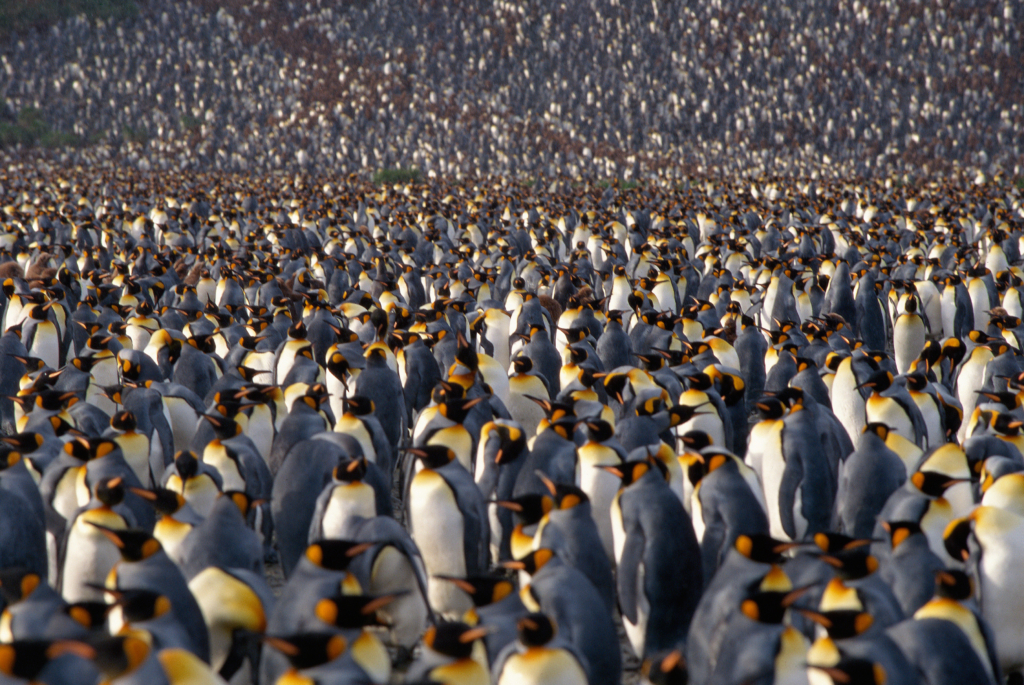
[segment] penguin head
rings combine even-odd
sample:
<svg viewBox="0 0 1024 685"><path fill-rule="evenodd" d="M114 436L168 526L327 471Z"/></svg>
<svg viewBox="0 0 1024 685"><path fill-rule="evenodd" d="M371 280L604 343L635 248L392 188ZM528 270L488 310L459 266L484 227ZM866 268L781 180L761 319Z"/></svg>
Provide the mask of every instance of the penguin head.
<svg viewBox="0 0 1024 685"><path fill-rule="evenodd" d="M813 538L814 543L822 553L820 559L834 568L838 577L849 580L862 578L875 572L879 565L878 559L869 553L871 539L855 539L841 534L831 533L817 533Z"/></svg>
<svg viewBox="0 0 1024 685"><path fill-rule="evenodd" d="M242 434L242 427L238 422L219 414L203 414L202 416L213 429L213 433L219 440L225 440Z"/></svg>
<svg viewBox="0 0 1024 685"><path fill-rule="evenodd" d="M364 456L358 459L351 459L347 455L340 458L332 473L334 479L339 482L349 483L360 482L365 477L368 465Z"/></svg>
<svg viewBox="0 0 1024 685"><path fill-rule="evenodd" d="M855 637L864 633L874 625L874 620L870 613L856 609L839 609L828 611L816 611L801 609L801 614L824 628L831 639L837 640Z"/></svg>
<svg viewBox="0 0 1024 685"><path fill-rule="evenodd" d="M373 546L373 543L361 543L348 540L333 540L321 539L308 546L305 552L306 559L318 567L335 571L345 571L353 559Z"/></svg>
<svg viewBox="0 0 1024 685"><path fill-rule="evenodd" d="M496 502L497 505L513 512L517 523L525 527L539 523L543 517L555 508L555 502L551 495L540 493L531 493L507 500L500 500Z"/></svg>
<svg viewBox="0 0 1024 685"><path fill-rule="evenodd" d="M64 453L77 459L84 461L88 461L104 457L119 449L116 443L111 440L102 438L94 438L76 437L66 443L64 447Z"/></svg>
<svg viewBox="0 0 1024 685"><path fill-rule="evenodd" d="M866 434L869 433L877 436L884 442L887 438L891 429L888 425L880 422L871 422L866 424L862 432Z"/></svg>
<svg viewBox="0 0 1024 685"><path fill-rule="evenodd" d="M881 664L860 658L844 657L836 664L828 667L820 666L814 666L810 667L829 676L835 685L887 685L887 675L885 669Z"/></svg>
<svg viewBox="0 0 1024 685"><path fill-rule="evenodd" d="M415 448L407 448L406 452L421 460L425 468L432 469L438 469L450 463L456 459L456 455L452 449L444 445L425 445Z"/></svg>
<svg viewBox="0 0 1024 685"><path fill-rule="evenodd" d="M974 596L974 581L964 570L947 568L936 572L935 576L937 596L957 601L965 601Z"/></svg>
<svg viewBox="0 0 1024 685"><path fill-rule="evenodd" d="M773 564L769 571L759 580L755 582L748 597L741 602L740 607L741 612L748 618L761 623L774 624L781 623L788 608L801 596L806 593L808 588L794 590L792 582L779 565Z"/></svg>
<svg viewBox="0 0 1024 685"><path fill-rule="evenodd" d="M0 645L0 672L13 679L28 681L33 681L48 663L62 655L70 653L76 654L86 659L93 659L96 654L94 649L84 643L72 640L20 640L11 643Z"/></svg>
<svg viewBox="0 0 1024 685"><path fill-rule="evenodd" d="M174 455L174 465L179 477L183 483L196 476L199 471L200 463L196 453L190 450L181 450Z"/></svg>
<svg viewBox="0 0 1024 685"><path fill-rule="evenodd" d="M869 388L875 392L879 393L883 392L891 387L894 381L894 377L892 373L885 369L881 369L872 374L866 381L858 385L857 388Z"/></svg>
<svg viewBox="0 0 1024 685"><path fill-rule="evenodd" d="M882 521L881 524L884 530L889 534L891 547L894 551L897 548L913 535L923 533L919 522L909 521Z"/></svg>
<svg viewBox="0 0 1024 685"><path fill-rule="evenodd" d="M346 414L350 414L354 416L365 416L372 415L375 410L375 404L370 398L363 395L355 395L349 397L343 398L342 403L343 409Z"/></svg>
<svg viewBox="0 0 1024 685"><path fill-rule="evenodd" d="M84 628L98 632L106 631L111 605L100 601L79 601L67 605L64 611L69 617Z"/></svg>
<svg viewBox="0 0 1024 685"><path fill-rule="evenodd" d="M621 478L621 487L625 488L639 481L653 471L658 472L663 479L667 474L667 470L664 464L659 460L649 456L641 460L631 460L617 466L608 466L600 467L608 472Z"/></svg>
<svg viewBox="0 0 1024 685"><path fill-rule="evenodd" d="M339 593L320 600L315 605L314 612L318 619L329 625L345 629L353 629L371 626L382 626L387 624L377 612L395 600L398 595L369 596L363 595L352 595Z"/></svg>
<svg viewBox="0 0 1024 685"><path fill-rule="evenodd" d="M654 396L648 397L637 403L635 409L635 413L639 416L653 416L665 410L665 400L660 394ZM691 416L695 415L696 411L690 411ZM673 414L672 417L677 418L677 415ZM672 424L673 426L680 424ZM684 422L682 419L680 423Z"/></svg>
<svg viewBox="0 0 1024 685"><path fill-rule="evenodd" d="M784 553L800 543L787 542L773 538L766 534L756 533L750 535L744 534L738 535L734 544L734 549L742 555L753 561L769 564L780 564L784 559Z"/></svg>
<svg viewBox="0 0 1024 685"><path fill-rule="evenodd" d="M172 606L168 597L157 592L143 589L108 589L103 590L114 597L114 605L120 610L122 619L129 624L147 621L163 616L172 611Z"/></svg>
<svg viewBox="0 0 1024 685"><path fill-rule="evenodd" d="M755 404L755 408L761 420L780 420L785 414L785 405L776 397L767 396L762 398Z"/></svg>
<svg viewBox="0 0 1024 685"><path fill-rule="evenodd" d="M442 621L429 627L424 635L423 640L425 646L436 652L455 659L466 659L471 658L475 641L483 638L490 632L489 628L482 627L474 628L460 621Z"/></svg>
<svg viewBox="0 0 1024 685"><path fill-rule="evenodd" d="M550 480L539 471L536 473L542 480L552 496L554 504L554 508L562 510L572 509L590 501L588 495L580 488L573 484L557 483Z"/></svg>
<svg viewBox="0 0 1024 685"><path fill-rule="evenodd" d="M696 405L677 404L668 408L670 426L675 427L686 423L698 416L706 415L716 413L713 411L698 411L710 403L704 402ZM640 414L640 408L639 406L636 413Z"/></svg>
<svg viewBox="0 0 1024 685"><path fill-rule="evenodd" d="M127 410L123 410L114 414L110 421L111 427L122 432L130 432L135 430L137 426L136 418L133 412Z"/></svg>
<svg viewBox="0 0 1024 685"><path fill-rule="evenodd" d="M520 642L527 647L540 647L549 643L557 634L557 625L553 618L539 612L534 612L520 618L517 623L517 629Z"/></svg>
<svg viewBox="0 0 1024 685"><path fill-rule="evenodd" d="M507 578L491 576L477 576L466 578L459 578L448 576L435 576L450 582L469 595L475 607L481 607L496 603L511 595L515 590L514 584Z"/></svg>
<svg viewBox="0 0 1024 685"><path fill-rule="evenodd" d="M113 507L118 505L124 500L125 492L125 488L123 478L119 477L115 477L101 480L94 485L94 497L106 507Z"/></svg>
<svg viewBox="0 0 1024 685"><path fill-rule="evenodd" d="M129 631L128 633L95 641L92 645L95 650L95 656L93 662L103 675L109 680L114 680L120 677L133 673L145 662L152 652L152 637L147 631Z"/></svg>
<svg viewBox="0 0 1024 685"><path fill-rule="evenodd" d="M974 513L966 517L953 520L946 527L943 534L944 546L947 552L952 558L966 561L970 557L972 545L971 536L973 531Z"/></svg>
<svg viewBox="0 0 1024 685"><path fill-rule="evenodd" d="M523 453L527 443L525 433L517 423L496 419L485 424L481 430L481 435L485 437L483 443L488 456L498 465L511 462Z"/></svg>
<svg viewBox="0 0 1024 685"><path fill-rule="evenodd" d="M0 593L8 605L18 602L30 596L40 584L42 578L36 573L26 568L12 566L0 570Z"/></svg>
<svg viewBox="0 0 1024 685"><path fill-rule="evenodd" d="M910 476L910 482L924 494L932 498L942 497L948 488L964 480L950 476L945 473L938 471L921 469Z"/></svg>
<svg viewBox="0 0 1024 685"><path fill-rule="evenodd" d="M220 497L225 497L231 500L240 513L243 519L249 517L250 511L263 502L251 499L245 492L236 490L227 490L221 493Z"/></svg>
<svg viewBox="0 0 1024 685"><path fill-rule="evenodd" d="M471 409L477 405L487 400L488 396L478 396L470 399L464 399L450 400L439 405L438 409L440 414L446 418L456 423L460 424L464 422L468 416Z"/></svg>
<svg viewBox="0 0 1024 685"><path fill-rule="evenodd" d="M348 648L348 643L344 637L337 632L307 632L276 636L266 636L263 641L285 656L293 668L299 670L313 668L334 661L343 655Z"/></svg>
<svg viewBox="0 0 1024 685"><path fill-rule="evenodd" d="M149 503L155 510L158 513L165 516L170 516L174 514L184 506L186 502L184 498L181 494L165 488L154 488L150 490L130 486L129 490ZM184 481L185 479L179 468L179 475Z"/></svg>
<svg viewBox="0 0 1024 685"><path fill-rule="evenodd" d="M803 409L808 398L802 389L797 387L788 387L776 394L776 398L780 400L790 413L794 413Z"/></svg>
<svg viewBox="0 0 1024 685"><path fill-rule="evenodd" d="M148 532L141 529L113 529L88 520L88 523L101 531L118 549L123 560L129 562L138 562L151 557L162 551L162 544Z"/></svg>
<svg viewBox="0 0 1024 685"><path fill-rule="evenodd" d="M19 455L33 452L42 447L44 440L42 434L31 432L23 432L1 437L0 438L0 449L11 447L10 454L17 454ZM13 466L15 463L8 463L7 466Z"/></svg>

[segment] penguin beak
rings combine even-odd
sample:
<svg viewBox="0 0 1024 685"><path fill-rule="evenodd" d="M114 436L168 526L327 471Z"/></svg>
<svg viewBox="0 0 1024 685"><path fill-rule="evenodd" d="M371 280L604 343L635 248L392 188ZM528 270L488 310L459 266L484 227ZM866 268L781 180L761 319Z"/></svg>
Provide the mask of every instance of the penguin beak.
<svg viewBox="0 0 1024 685"><path fill-rule="evenodd" d="M613 475L621 479L623 477L623 473L621 469L617 467L613 466L602 466L598 467Z"/></svg>
<svg viewBox="0 0 1024 685"><path fill-rule="evenodd" d="M548 478L541 470L537 469L535 473L538 477L544 484L552 495L556 494L557 487L555 483Z"/></svg>

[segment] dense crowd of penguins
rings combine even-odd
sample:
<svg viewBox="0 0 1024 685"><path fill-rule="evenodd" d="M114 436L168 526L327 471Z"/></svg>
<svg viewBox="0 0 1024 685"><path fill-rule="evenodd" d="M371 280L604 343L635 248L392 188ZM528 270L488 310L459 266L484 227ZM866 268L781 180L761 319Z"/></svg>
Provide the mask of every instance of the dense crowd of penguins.
<svg viewBox="0 0 1024 685"><path fill-rule="evenodd" d="M625 677L618 623L647 683L909 684L1020 683L1024 670L1024 484L1022 192L1010 186L954 182L925 184L701 181L628 189L585 186L558 194L498 180L384 187L343 180L82 172L22 167L0 177L2 314L0 342L0 681L47 683L390 683L617 685ZM267 582L267 564L279 565L286 580L276 594Z"/></svg>
<svg viewBox="0 0 1024 685"><path fill-rule="evenodd" d="M1016 0L833 0L811 3L798 0L684 2L646 1L366 0L139 0L139 17L121 22L70 20L53 28L0 40L0 87L5 117L13 118L26 107L37 107L53 127L95 144L63 152L67 164L117 158L137 168L263 172L327 168L348 172L411 165L447 178L457 173L645 178L655 174L722 173L809 175L813 170L842 176L946 170L957 164L986 171L1024 166L1024 10Z"/></svg>

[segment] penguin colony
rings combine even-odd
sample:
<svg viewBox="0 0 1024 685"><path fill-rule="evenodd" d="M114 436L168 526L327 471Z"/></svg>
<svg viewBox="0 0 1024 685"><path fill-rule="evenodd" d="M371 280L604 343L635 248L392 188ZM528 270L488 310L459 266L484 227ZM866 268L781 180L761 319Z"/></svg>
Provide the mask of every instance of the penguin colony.
<svg viewBox="0 0 1024 685"><path fill-rule="evenodd" d="M449 178L457 174L527 175L546 179L585 176L631 179L716 174L852 177L906 173L913 176L948 172L954 166L1020 175L1024 162L1024 10L1017 0L831 0L810 3L797 0L688 2L601 0L375 0L371 2L243 0L140 0L138 17L117 23L74 19L42 31L0 40L0 119L13 119L28 106L39 110L53 129L78 136L85 146L52 153L67 165L118 162L138 169L248 172L337 170L344 173L403 166Z"/></svg>
<svg viewBox="0 0 1024 685"><path fill-rule="evenodd" d="M381 187L352 182L111 174L102 178L22 168L2 179L0 387L0 672L7 683L278 683L619 684L625 676L620 634L650 683L1018 683L1024 671L1024 600L1016 570L1024 557L1022 191L1011 186L962 182L905 187L887 183L699 182L628 189L583 186L563 195L496 181ZM266 579L269 560L286 578L276 597Z"/></svg>

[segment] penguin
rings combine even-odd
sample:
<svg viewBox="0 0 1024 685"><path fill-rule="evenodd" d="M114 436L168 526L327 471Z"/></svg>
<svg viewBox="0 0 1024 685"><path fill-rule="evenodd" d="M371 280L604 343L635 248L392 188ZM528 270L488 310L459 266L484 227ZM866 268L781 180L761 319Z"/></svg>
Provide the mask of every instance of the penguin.
<svg viewBox="0 0 1024 685"><path fill-rule="evenodd" d="M928 331L924 319L918 311L919 301L917 295L910 295L905 302L905 308L895 321L893 327L893 337L894 355L898 374L904 374L909 371L911 363L917 359L924 347Z"/></svg>
<svg viewBox="0 0 1024 685"><path fill-rule="evenodd" d="M618 596L627 635L635 653L643 659L656 652L681 646L685 643L688 629L703 588L703 574L699 544L690 522L678 498L671 490L656 460L644 459L605 469L622 479L622 485L612 504L612 524L616 559Z"/></svg>
<svg viewBox="0 0 1024 685"><path fill-rule="evenodd" d="M714 672L708 681L714 683L745 682L762 674L774 674L775 670L791 671L794 654L806 655L808 639L791 626L782 625L788 609L805 591L800 588L794 589L792 581L778 565L772 565L766 573L743 588L739 607L725 627L721 650L716 661Z"/></svg>
<svg viewBox="0 0 1024 685"><path fill-rule="evenodd" d="M525 606L532 612L542 612L549 616L562 628L570 644L583 658L588 681L595 685L611 685L620 682L622 675L621 652L613 621L597 591L581 572L564 563L550 550L541 548L532 552L521 560L504 563L505 567L525 571L530 575L529 583L520 590L520 596Z"/></svg>
<svg viewBox="0 0 1024 685"><path fill-rule="evenodd" d="M616 440L613 426L607 421L598 419L585 422L586 442L576 448L577 454L577 472L575 480L586 494L591 503L591 512L595 520L603 548L611 562L615 564L611 507L620 485L621 477L607 471L605 467L618 467L627 460L627 453Z"/></svg>
<svg viewBox="0 0 1024 685"><path fill-rule="evenodd" d="M950 556L967 562L975 585L975 592L982 617L990 627L995 639L995 651L999 668L1009 677L1020 673L1024 667L1024 656L1018 636L1021 629L1018 622L1012 617L1021 601L1012 593L1000 592L999 588L1007 587L1007 576L1024 549L1022 533L1024 522L1024 516L1008 510L980 505L966 517L956 519L947 526L944 535L945 546Z"/></svg>
<svg viewBox="0 0 1024 685"><path fill-rule="evenodd" d="M162 479L163 486L180 496L202 518L208 516L221 492L224 481L219 472L199 460L195 453L186 449L174 455L174 460L167 468Z"/></svg>
<svg viewBox="0 0 1024 685"><path fill-rule="evenodd" d="M498 658L492 668L492 681L500 685L522 684L527 685L537 685L556 682L566 685L586 685L588 679L579 657L570 647L559 640L557 626L551 618L542 613L536 612L521 617L517 623L518 637L515 643L507 648Z"/></svg>
<svg viewBox="0 0 1024 685"><path fill-rule="evenodd" d="M771 419L772 423L759 430L751 431L751 437L765 438L760 450L761 478L772 537L799 541L816 532L828 530L831 521L836 485L830 464L820 458L823 450L817 424L799 395L791 395L793 403L784 417ZM778 409L772 407L770 416L774 416Z"/></svg>
<svg viewBox="0 0 1024 685"><path fill-rule="evenodd" d="M479 640L485 636L486 628L472 627L460 621L443 622L429 628L424 637L424 647L422 655L409 667L405 680L415 682L419 679L429 682L451 682L468 685L488 685L490 678L487 668L473 656Z"/></svg>
<svg viewBox="0 0 1024 685"><path fill-rule="evenodd" d="M119 550L121 558L110 571L105 580L105 588L113 590L151 590L167 597L175 616L184 626L192 644L192 651L203 661L209 662L209 636L198 604L189 590L184 576L178 567L165 553L157 540L141 529L114 529L93 523Z"/></svg>
<svg viewBox="0 0 1024 685"><path fill-rule="evenodd" d="M754 485L751 485L743 471L748 469L736 456L710 448L703 449L685 475L692 485L690 517L701 549L704 584L708 583L740 536L767 535L769 530L767 515L760 497L760 485L753 473Z"/></svg>
<svg viewBox="0 0 1024 685"><path fill-rule="evenodd" d="M71 639L85 635L87 631L73 616L72 606L63 600L59 593L37 574L24 567L14 566L0 571L0 591L5 605L0 621L0 637L5 643L31 639Z"/></svg>
<svg viewBox="0 0 1024 685"><path fill-rule="evenodd" d="M388 439L394 448L398 447L400 440L409 424L409 417L401 381L397 373L388 366L387 359L383 349L371 346L366 352L366 367L356 379L354 393L368 397L373 401L376 408L376 415L381 424Z"/></svg>
<svg viewBox="0 0 1024 685"><path fill-rule="evenodd" d="M274 595L262 576L239 569L222 569L212 565L197 574L188 584L199 605L210 636L210 665L220 676L229 681L244 667L254 674L258 672L261 647L258 637L262 635L274 604Z"/></svg>
<svg viewBox="0 0 1024 685"><path fill-rule="evenodd" d="M187 580L191 580L203 570L211 566L245 570L259 575L263 575L263 554L261 541L256 533L247 525L247 520L254 517L256 504L245 493L235 490L225 490L202 522L195 526L176 551L181 560L181 568Z"/></svg>
<svg viewBox="0 0 1024 685"><path fill-rule="evenodd" d="M574 485L558 484L544 478L545 484L553 497L554 507L541 518L534 536L533 547L551 549L565 563L581 571L591 582L605 601L610 612L615 606L615 589L611 563L601 548L598 530L586 493Z"/></svg>
<svg viewBox="0 0 1024 685"><path fill-rule="evenodd" d="M841 463L837 492L835 498L834 531L855 538L871 538L877 517L894 491L902 486L908 477L907 468L898 455L886 446L889 427L880 423L867 424L854 452Z"/></svg>
<svg viewBox="0 0 1024 685"><path fill-rule="evenodd" d="M352 562L374 546L368 542L339 541L319 541L305 548L299 559L295 562L287 582L268 617L265 634L269 636L283 636L311 632L337 634L336 629L327 633L327 628L317 615L316 608L320 601L334 595L339 589L346 594L355 596L364 594L363 584L351 570ZM260 682L274 682L288 667L288 660L279 652L264 650L260 664Z"/></svg>
<svg viewBox="0 0 1024 685"><path fill-rule="evenodd" d="M428 576L430 606L443 614L461 615L470 606L460 603L462 598L454 592L450 583L440 580L437 576L467 577L481 575L487 570L489 555L489 528L486 504L470 473L457 461L452 449L439 445L429 445L407 450L422 462L423 467L407 484L406 501L409 514L408 525L411 536L421 552ZM462 541L461 549L452 550L451 543L453 539Z"/></svg>
<svg viewBox="0 0 1024 685"><path fill-rule="evenodd" d="M136 524L135 517L122 506L125 487L120 477L98 482L93 488L93 499L75 515L69 518L58 561L60 571L57 580L57 587L67 602L74 602L103 599L103 592L96 587L102 585L111 569L120 559L120 553L117 547L103 532L103 528L128 529Z"/></svg>
<svg viewBox="0 0 1024 685"><path fill-rule="evenodd" d="M310 526L308 538L310 543L320 539L339 539L346 526L347 520L354 516L371 518L379 514L376 504L376 497L373 487L363 480L367 471L367 463L365 459L350 459L346 456L340 459L332 474L332 482L327 484L317 499L316 506Z"/></svg>
<svg viewBox="0 0 1024 685"><path fill-rule="evenodd" d="M182 542L203 519L180 493L164 488L156 488L149 490L133 487L132 492L149 502L160 517L154 527L153 535L161 544L167 554L177 563L181 563L179 549Z"/></svg>
<svg viewBox="0 0 1024 685"><path fill-rule="evenodd" d="M544 410L532 398L548 401L552 399L547 382L541 374L533 372L534 366L530 358L521 355L512 359L509 375L510 396L507 408L512 418L522 426L528 440L537 434L537 428L545 415Z"/></svg>
<svg viewBox="0 0 1024 685"><path fill-rule="evenodd" d="M114 635L130 631L144 631L149 634L154 649L160 651L166 649L181 649L192 652L192 643L183 626L172 612L169 600L158 592L147 590L113 590L107 589L106 594L114 599L107 616L108 631Z"/></svg>
<svg viewBox="0 0 1024 685"><path fill-rule="evenodd" d="M490 527L490 542L491 560L496 563L511 559L510 536L512 527L511 512L499 506L497 502L511 499L519 472L525 459L526 445L526 434L517 422L497 419L482 426L474 468L474 480L487 502Z"/></svg>
<svg viewBox="0 0 1024 685"><path fill-rule="evenodd" d="M891 372L883 369L872 374L861 386L871 389L871 395L865 400L865 415L868 423L880 423L923 448L927 445L927 428L920 410L905 387L895 383L895 379Z"/></svg>

